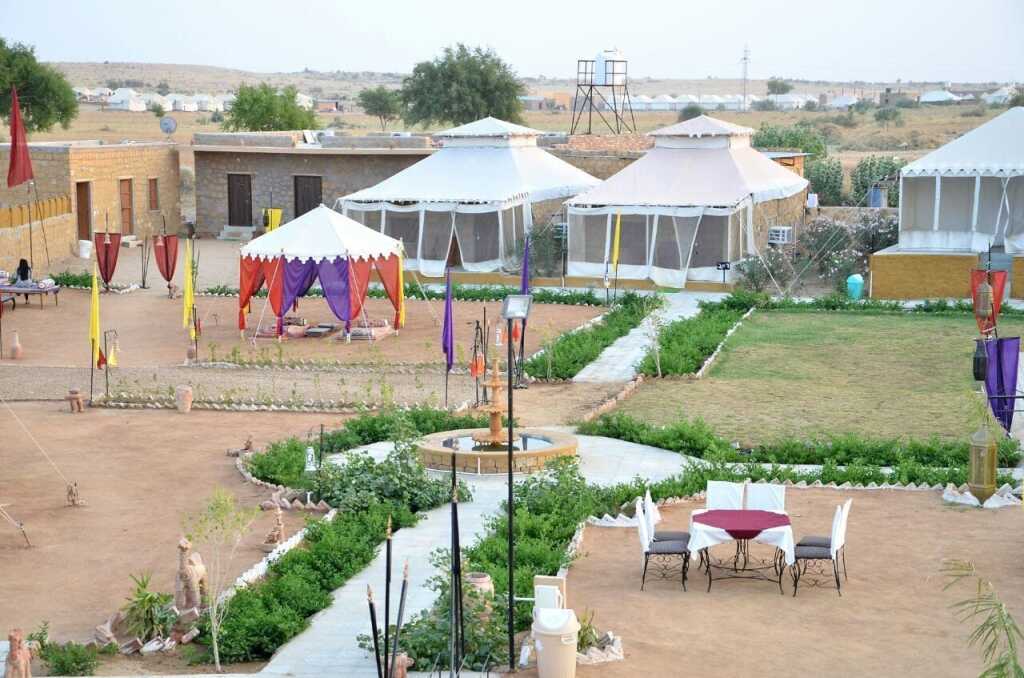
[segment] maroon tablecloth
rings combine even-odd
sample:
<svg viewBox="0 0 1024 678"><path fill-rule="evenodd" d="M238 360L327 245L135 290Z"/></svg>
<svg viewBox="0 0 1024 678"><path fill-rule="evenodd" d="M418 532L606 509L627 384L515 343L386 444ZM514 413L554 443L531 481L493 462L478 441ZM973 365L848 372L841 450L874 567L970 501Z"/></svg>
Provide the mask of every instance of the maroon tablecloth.
<svg viewBox="0 0 1024 678"><path fill-rule="evenodd" d="M787 515L761 510L713 510L693 515L692 521L725 530L733 539L744 540L753 539L766 529L790 525L791 521Z"/></svg>

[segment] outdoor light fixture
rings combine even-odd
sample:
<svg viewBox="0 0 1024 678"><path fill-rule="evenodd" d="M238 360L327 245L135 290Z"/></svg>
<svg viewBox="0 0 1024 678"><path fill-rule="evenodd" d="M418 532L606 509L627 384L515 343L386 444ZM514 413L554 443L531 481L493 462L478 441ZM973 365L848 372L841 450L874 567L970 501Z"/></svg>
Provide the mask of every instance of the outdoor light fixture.
<svg viewBox="0 0 1024 678"><path fill-rule="evenodd" d="M514 624L514 549L513 540L514 492L513 468L514 460L513 401L514 357L512 335L513 321L526 321L531 307L532 295L507 295L503 301L502 316L507 321L507 373L508 377L507 402L508 431L507 450L508 493L507 502L508 579L508 600L507 623L509 662L510 671L515 671Z"/></svg>
<svg viewBox="0 0 1024 678"><path fill-rule="evenodd" d="M988 360L987 353L983 339L976 339L976 349L973 356L973 374L975 381L983 382L986 378L987 372L987 362Z"/></svg>
<svg viewBox="0 0 1024 678"><path fill-rule="evenodd" d="M310 474L315 474L317 470L316 454L313 445L308 445L305 451L306 458L305 461L305 473Z"/></svg>

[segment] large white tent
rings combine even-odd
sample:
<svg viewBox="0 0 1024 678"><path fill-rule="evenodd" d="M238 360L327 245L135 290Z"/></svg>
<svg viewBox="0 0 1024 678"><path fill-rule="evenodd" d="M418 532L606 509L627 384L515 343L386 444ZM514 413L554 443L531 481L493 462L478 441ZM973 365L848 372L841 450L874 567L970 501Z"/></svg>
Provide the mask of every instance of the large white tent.
<svg viewBox="0 0 1024 678"><path fill-rule="evenodd" d="M495 271L517 250L532 226L534 203L569 197L599 183L597 179L536 146L539 131L488 117L438 134L442 148L432 155L376 185L340 198L336 204L345 214L404 243L407 267L432 277L442 276L454 241L457 245L463 268L470 271Z"/></svg>
<svg viewBox="0 0 1024 678"><path fill-rule="evenodd" d="M982 252L993 246L1004 246L1007 253L1024 252L1024 107L1015 107L901 169L899 250L940 250Z"/></svg>
<svg viewBox="0 0 1024 678"><path fill-rule="evenodd" d="M655 148L598 186L568 201L568 274L576 276L603 276L609 273L609 261L615 221L621 218L619 277L631 279L650 279L660 285L684 287L687 280L716 281L722 277L716 266L721 261L734 262L758 251L753 232L755 213L763 203L784 199L804 192L809 182L749 146L753 130L703 115L650 133L655 140Z"/></svg>

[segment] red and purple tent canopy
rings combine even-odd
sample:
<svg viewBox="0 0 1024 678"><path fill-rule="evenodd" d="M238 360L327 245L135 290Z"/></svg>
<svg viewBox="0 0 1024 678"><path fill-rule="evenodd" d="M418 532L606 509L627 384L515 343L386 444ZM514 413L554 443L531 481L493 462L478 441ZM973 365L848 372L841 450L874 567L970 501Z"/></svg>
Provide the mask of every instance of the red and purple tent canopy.
<svg viewBox="0 0 1024 678"><path fill-rule="evenodd" d="M277 321L277 332L281 332L284 313L319 280L329 307L337 318L345 322L347 331L352 320L360 315L367 294L371 271L375 268L395 311L394 327L399 328L404 296L401 283L402 251L400 241L373 230L324 206L320 206L243 246L240 259L239 312L239 329L246 329L245 316L252 297L265 285L269 288L269 302Z"/></svg>

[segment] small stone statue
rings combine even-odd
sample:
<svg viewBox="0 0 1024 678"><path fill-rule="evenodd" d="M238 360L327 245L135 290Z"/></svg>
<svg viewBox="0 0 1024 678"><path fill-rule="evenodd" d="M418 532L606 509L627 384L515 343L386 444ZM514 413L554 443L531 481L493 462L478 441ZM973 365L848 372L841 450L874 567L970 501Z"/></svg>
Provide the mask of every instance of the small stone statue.
<svg viewBox="0 0 1024 678"><path fill-rule="evenodd" d="M249 452L253 451L254 446L253 439L251 434L249 434L246 439L242 449L245 452Z"/></svg>
<svg viewBox="0 0 1024 678"><path fill-rule="evenodd" d="M175 582L175 588L174 605L179 610L187 610L193 608L202 608L202 602L207 593L207 572L201 557L198 553L191 553L191 543L183 536L178 545L179 555L178 570Z"/></svg>
<svg viewBox="0 0 1024 678"><path fill-rule="evenodd" d="M81 498L77 484L77 482L67 484L66 495L67 506L72 507L76 507L85 505L85 501Z"/></svg>
<svg viewBox="0 0 1024 678"><path fill-rule="evenodd" d="M84 395L77 389L71 389L65 399L69 402L70 412L73 413L80 413L84 411Z"/></svg>
<svg viewBox="0 0 1024 678"><path fill-rule="evenodd" d="M12 629L8 635L9 649L5 664L4 678L31 678L31 653L25 642L22 629Z"/></svg>
<svg viewBox="0 0 1024 678"><path fill-rule="evenodd" d="M278 505L275 512L275 523L271 530L268 534L263 543L263 550L267 552L271 552L285 540L285 535L283 521L283 514L280 506Z"/></svg>

